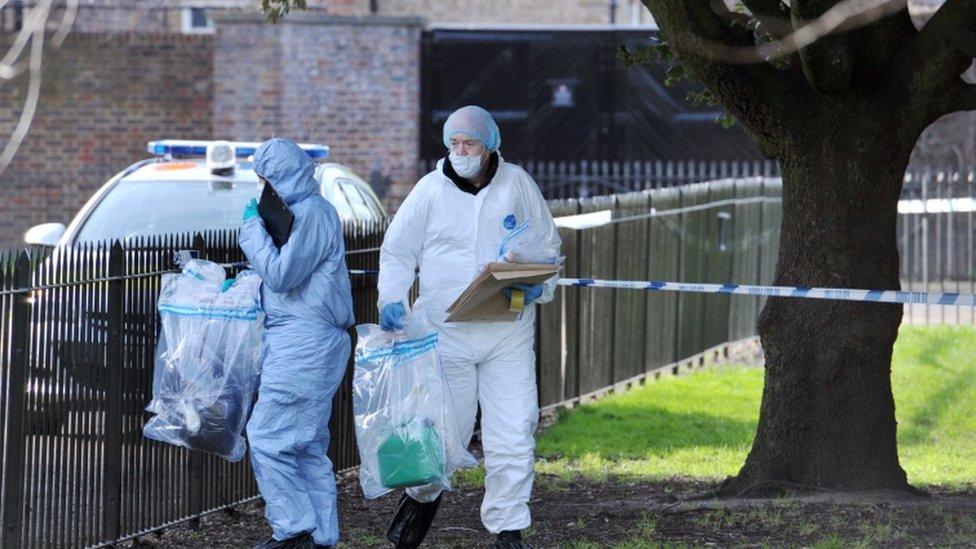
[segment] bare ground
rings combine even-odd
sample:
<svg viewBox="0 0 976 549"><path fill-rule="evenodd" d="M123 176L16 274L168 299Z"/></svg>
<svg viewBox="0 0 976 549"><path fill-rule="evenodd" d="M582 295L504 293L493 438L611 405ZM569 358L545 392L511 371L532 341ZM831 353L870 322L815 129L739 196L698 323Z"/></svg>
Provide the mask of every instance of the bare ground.
<svg viewBox="0 0 976 549"><path fill-rule="evenodd" d="M857 547L976 547L976 491L957 491L928 486L929 498L896 493L837 493L817 491L802 495L772 499L710 499L708 495L718 488L718 483L676 479L651 482L620 478L607 481L577 480L570 482L556 476L538 474L531 504L534 524L525 537L534 547L583 549L613 547L634 549L668 547L815 547L826 549ZM124 545L139 547L214 548L250 547L271 535L263 516L263 506L258 502L205 516L196 530L185 524L148 535ZM339 508L342 537L340 547L390 547L383 536L399 494L395 493L373 501L364 500L354 473L339 478ZM484 490L479 486L461 486L446 496L425 547L465 548L486 546L491 538L480 522L479 509ZM738 347L728 362L762 364L761 349L755 344ZM541 425L551 424L555 415L544 416ZM480 455L476 443L471 450Z"/></svg>
<svg viewBox="0 0 976 549"><path fill-rule="evenodd" d="M535 521L526 538L536 547L657 547L661 546L810 547L819 543L823 547L917 547L976 546L976 493L932 490L932 496L924 498L885 493L859 494L816 493L812 495L765 500L700 500L700 496L716 488L716 484L677 480L663 482L585 481L566 482L555 477L540 476L531 505ZM138 547L246 547L265 539L269 534L259 502L238 507L233 513L221 512L204 517L198 530L183 525L145 536L126 545ZM370 501L362 498L355 476L340 480L340 521L343 530L341 547L389 547L383 537L397 494ZM429 547L474 547L486 545L490 539L479 521L479 507L483 491L480 487L462 487L447 496L427 541Z"/></svg>

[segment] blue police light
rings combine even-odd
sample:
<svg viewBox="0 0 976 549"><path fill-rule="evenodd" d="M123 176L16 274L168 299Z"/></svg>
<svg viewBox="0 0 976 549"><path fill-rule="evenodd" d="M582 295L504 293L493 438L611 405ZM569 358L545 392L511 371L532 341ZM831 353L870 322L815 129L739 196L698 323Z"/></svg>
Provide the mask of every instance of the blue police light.
<svg viewBox="0 0 976 549"><path fill-rule="evenodd" d="M206 157L208 145L215 142L211 141L189 140L161 140L148 142L146 151L157 156L169 155L175 157ZM311 158L316 160L328 157L330 150L328 146L319 144L298 143L299 147L303 149ZM253 155L261 143L255 142L230 142L229 144L234 147L235 156L239 158L245 158Z"/></svg>

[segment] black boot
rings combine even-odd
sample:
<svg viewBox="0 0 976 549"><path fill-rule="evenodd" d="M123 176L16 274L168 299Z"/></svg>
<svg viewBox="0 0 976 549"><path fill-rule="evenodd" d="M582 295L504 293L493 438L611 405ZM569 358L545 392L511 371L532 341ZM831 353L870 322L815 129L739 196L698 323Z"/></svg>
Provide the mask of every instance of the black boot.
<svg viewBox="0 0 976 549"><path fill-rule="evenodd" d="M503 531L496 535L495 538L488 548L492 549L532 549L532 546L524 542L521 536L521 532L517 530L513 530L509 531Z"/></svg>
<svg viewBox="0 0 976 549"><path fill-rule="evenodd" d="M387 538L397 549L410 549L418 547L424 539L434 519L442 498L442 493L431 503L420 503L405 494L401 498L387 532Z"/></svg>
<svg viewBox="0 0 976 549"><path fill-rule="evenodd" d="M313 549L315 545L310 534L305 533L294 537L279 541L272 538L260 544L256 545L253 549Z"/></svg>

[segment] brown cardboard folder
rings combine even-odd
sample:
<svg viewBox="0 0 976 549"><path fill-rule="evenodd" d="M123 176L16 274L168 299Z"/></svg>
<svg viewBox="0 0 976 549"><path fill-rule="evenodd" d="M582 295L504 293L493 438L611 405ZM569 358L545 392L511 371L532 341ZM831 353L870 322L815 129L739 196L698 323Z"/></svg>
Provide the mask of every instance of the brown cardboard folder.
<svg viewBox="0 0 976 549"><path fill-rule="evenodd" d="M465 321L515 321L520 313L509 311L509 302L501 290L516 283L529 284L540 284L558 274L560 266L547 264L519 264L495 262L488 264L481 274L473 280L465 290L448 309L448 322Z"/></svg>

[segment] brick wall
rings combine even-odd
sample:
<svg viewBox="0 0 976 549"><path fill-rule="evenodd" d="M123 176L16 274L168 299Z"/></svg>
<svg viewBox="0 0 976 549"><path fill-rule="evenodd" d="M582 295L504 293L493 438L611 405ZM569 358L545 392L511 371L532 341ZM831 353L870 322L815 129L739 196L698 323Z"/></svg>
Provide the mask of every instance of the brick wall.
<svg viewBox="0 0 976 549"><path fill-rule="evenodd" d="M499 24L610 24L611 0L567 0L551 1L529 0L498 0L482 2L466 0L378 0L379 15L422 15L433 24L447 23ZM637 0L616 0L616 24L646 24L652 22L649 11Z"/></svg>
<svg viewBox="0 0 976 549"><path fill-rule="evenodd" d="M346 164L370 182L391 208L398 204L416 181L419 153L420 71L421 21L413 19L367 18L339 18L295 13L276 26L266 25L259 17L225 16L217 20L218 35L214 65L215 77L214 132L222 138L258 140L277 135L300 141L322 142L331 146L331 160Z"/></svg>
<svg viewBox="0 0 976 549"><path fill-rule="evenodd" d="M83 4L79 6L72 27L73 31L81 33L127 33L131 32L154 33L179 32L181 23L178 11L153 2L146 2L139 6L130 6L126 7L109 4ZM49 17L48 28L54 31L64 16L63 8L54 9Z"/></svg>
<svg viewBox="0 0 976 549"><path fill-rule="evenodd" d="M211 137L212 67L213 37L172 35L91 35L72 34L60 49L48 48L44 60L41 98L31 128L13 163L0 178L0 248L21 244L24 230L41 222L68 222L91 195L113 175L135 161L147 157L145 141L164 137L207 138ZM0 86L0 144L10 136L20 114L27 87L26 77Z"/></svg>
<svg viewBox="0 0 976 549"><path fill-rule="evenodd" d="M611 0L563 0L546 2L538 0L502 0L482 1L460 0L374 0L380 16L411 17L422 17L434 24L464 23L477 24L606 24L610 22ZM185 7L207 8L212 14L249 12L256 13L258 0L169 0L165 2L148 2L144 0L99 0L91 3L81 2L74 28L81 32L181 32L181 10ZM364 16L370 14L371 0L307 0L307 12L340 16ZM619 24L648 24L653 22L651 15L639 0L616 0L615 21ZM31 6L37 0L27 0L26 5ZM65 0L56 0L62 5Z"/></svg>
<svg viewBox="0 0 976 549"><path fill-rule="evenodd" d="M435 24L461 23L482 24L606 24L610 22L611 0L563 0L546 2L538 0L502 0L482 1L460 0L375 0L379 15L394 16L420 16ZM99 0L80 4L75 29L81 32L106 32L111 30L129 32L181 32L180 12L181 7L203 7L214 11L256 11L257 0L169 0L165 3L140 0ZM343 16L361 16L370 14L371 0L308 0L308 11ZM639 0L616 0L615 22L619 24L652 24L654 19ZM945 0L909 0L909 8L919 25ZM26 0L26 6L33 5L37 0Z"/></svg>
<svg viewBox="0 0 976 549"><path fill-rule="evenodd" d="M72 34L61 48L46 51L41 100L28 136L10 168L0 176L0 248L19 245L24 231L38 222L67 222L105 181L134 161L147 157L145 142L164 137L180 138L260 140L276 135L303 141L324 142L332 147L332 160L349 165L372 184L393 209L417 180L420 95L420 20L343 18L293 14L283 25L271 26L259 17L234 16L220 22L217 36L138 34L120 35ZM28 80L21 78L0 88L0 145L14 130L26 92Z"/></svg>
<svg viewBox="0 0 976 549"><path fill-rule="evenodd" d="M91 33L113 32L176 33L182 32L182 8L205 8L211 12L258 13L259 0L168 0L164 1L134 0L97 0L93 2L79 2L73 27L74 32ZM307 0L307 11L342 16L366 15L369 11L369 0ZM53 27L60 23L66 0L55 0L49 27ZM6 12L12 14L14 7L9 3L0 9L0 13ZM26 0L23 5L28 9L37 4L37 0Z"/></svg>

